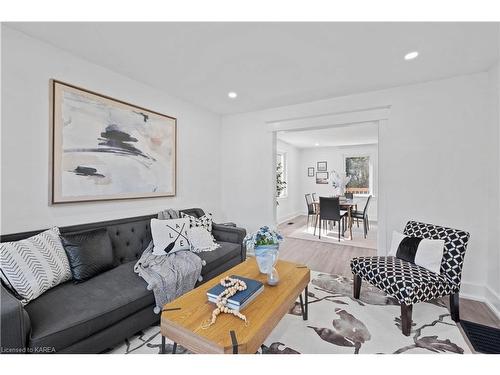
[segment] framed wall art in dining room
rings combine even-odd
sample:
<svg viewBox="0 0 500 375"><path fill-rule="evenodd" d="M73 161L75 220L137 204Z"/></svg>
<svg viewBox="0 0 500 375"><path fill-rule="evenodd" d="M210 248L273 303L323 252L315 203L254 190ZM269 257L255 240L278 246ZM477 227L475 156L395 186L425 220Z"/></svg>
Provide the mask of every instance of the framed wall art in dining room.
<svg viewBox="0 0 500 375"><path fill-rule="evenodd" d="M329 174L328 172L316 172L316 184L328 184Z"/></svg>
<svg viewBox="0 0 500 375"><path fill-rule="evenodd" d="M315 175L314 167L308 167L308 177L314 177Z"/></svg>
<svg viewBox="0 0 500 375"><path fill-rule="evenodd" d="M176 118L137 106L56 80L51 80L51 155L52 175L51 204L59 203L106 200L176 196Z"/></svg>
<svg viewBox="0 0 500 375"><path fill-rule="evenodd" d="M325 161L321 161L317 162L317 171L319 172L323 172L327 171L327 162Z"/></svg>

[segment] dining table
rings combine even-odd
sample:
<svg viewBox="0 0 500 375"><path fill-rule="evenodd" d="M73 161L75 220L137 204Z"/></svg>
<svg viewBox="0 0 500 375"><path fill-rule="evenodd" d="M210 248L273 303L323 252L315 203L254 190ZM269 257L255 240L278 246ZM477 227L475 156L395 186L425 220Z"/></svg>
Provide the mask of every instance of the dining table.
<svg viewBox="0 0 500 375"><path fill-rule="evenodd" d="M339 199L339 205L341 210L347 211L348 215L349 235L349 240L353 240L352 231L352 211L353 207L356 211L357 209L358 201L355 199ZM314 201L313 203L317 218L319 217L320 209L319 201Z"/></svg>

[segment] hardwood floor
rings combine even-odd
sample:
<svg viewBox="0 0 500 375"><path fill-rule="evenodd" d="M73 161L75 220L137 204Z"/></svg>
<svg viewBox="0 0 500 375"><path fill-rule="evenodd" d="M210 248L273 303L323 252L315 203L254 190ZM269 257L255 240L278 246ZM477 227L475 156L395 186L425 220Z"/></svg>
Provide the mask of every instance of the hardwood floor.
<svg viewBox="0 0 500 375"><path fill-rule="evenodd" d="M306 225L306 216L300 216L280 225L279 229L286 239L280 247L280 258L286 260L301 263L307 265L311 270L322 272L352 277L350 269L350 261L353 257L362 256L369 256L376 255L376 250L322 242L305 240L292 238L286 236L300 227ZM485 303L477 301L461 298L460 301L460 313L462 319L498 328L500 328L500 320ZM448 303L448 297L445 302Z"/></svg>
<svg viewBox="0 0 500 375"><path fill-rule="evenodd" d="M296 262L305 264L311 269L316 271L347 276L351 278L350 261L353 257L362 256L372 256L376 255L376 250L372 249L362 248L323 242L298 239L286 236L306 224L306 216L300 216L293 219L291 225L285 223L279 226L280 231L286 239L280 247L280 258Z"/></svg>

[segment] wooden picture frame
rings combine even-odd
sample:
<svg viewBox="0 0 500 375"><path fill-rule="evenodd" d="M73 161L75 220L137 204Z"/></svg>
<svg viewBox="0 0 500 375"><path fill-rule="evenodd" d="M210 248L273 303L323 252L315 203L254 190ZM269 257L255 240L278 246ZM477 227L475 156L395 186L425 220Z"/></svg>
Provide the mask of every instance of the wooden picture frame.
<svg viewBox="0 0 500 375"><path fill-rule="evenodd" d="M51 204L75 202L176 196L177 119L172 117L104 95L56 80L51 80L51 197Z"/></svg>
<svg viewBox="0 0 500 375"><path fill-rule="evenodd" d="M317 163L317 171L320 172L326 172L327 170L327 161L320 161L318 162Z"/></svg>
<svg viewBox="0 0 500 375"><path fill-rule="evenodd" d="M315 172L314 167L308 167L308 177L313 177L315 176Z"/></svg>

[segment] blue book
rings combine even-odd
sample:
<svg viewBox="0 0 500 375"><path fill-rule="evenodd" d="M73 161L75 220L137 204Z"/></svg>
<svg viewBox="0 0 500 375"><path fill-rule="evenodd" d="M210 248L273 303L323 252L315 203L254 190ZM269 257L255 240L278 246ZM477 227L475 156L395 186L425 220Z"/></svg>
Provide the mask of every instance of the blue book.
<svg viewBox="0 0 500 375"><path fill-rule="evenodd" d="M240 276L230 275L231 278L239 279L245 282L248 288L242 291L238 291L233 297L228 298L228 305L231 305L235 307L240 307L240 308L255 297L255 295L260 293L264 288L264 284L256 280L245 278ZM218 295L226 289L219 283L207 291L207 295L210 301L214 302Z"/></svg>

